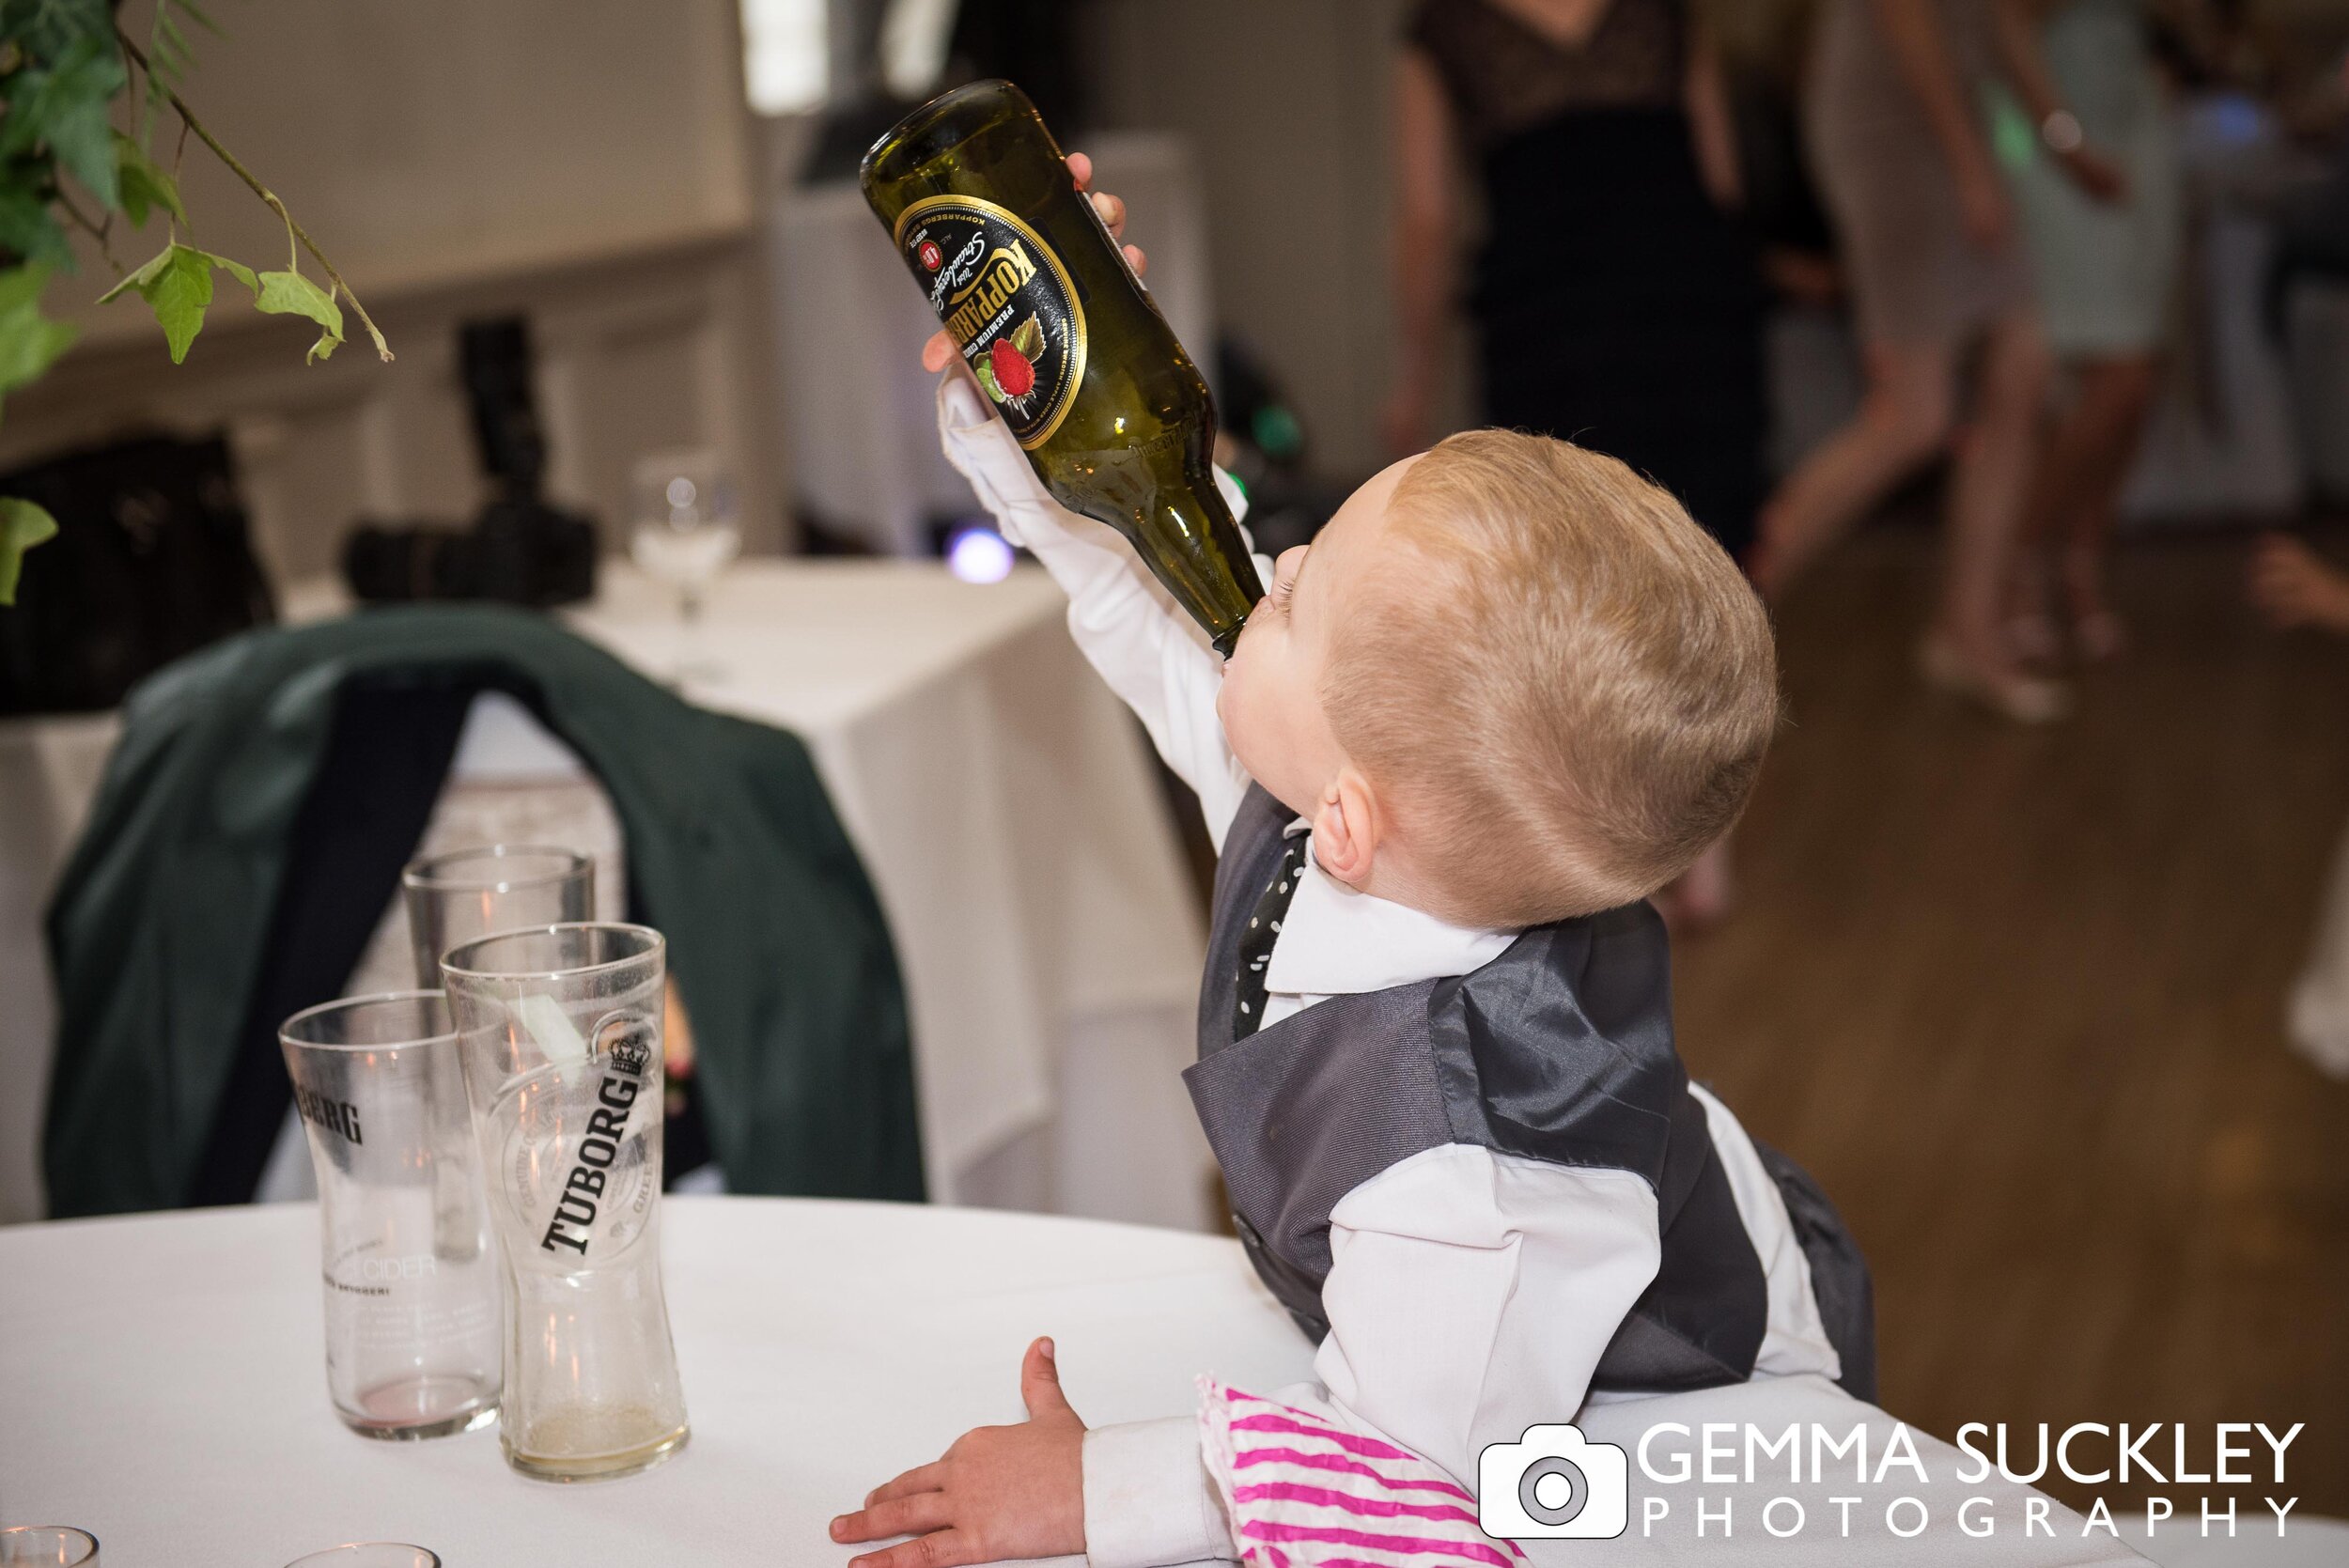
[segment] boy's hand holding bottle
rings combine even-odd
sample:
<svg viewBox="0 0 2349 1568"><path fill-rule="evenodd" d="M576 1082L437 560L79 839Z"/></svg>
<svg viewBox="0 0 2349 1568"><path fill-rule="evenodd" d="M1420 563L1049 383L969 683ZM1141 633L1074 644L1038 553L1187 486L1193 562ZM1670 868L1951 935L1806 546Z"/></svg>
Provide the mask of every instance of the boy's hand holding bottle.
<svg viewBox="0 0 2349 1568"><path fill-rule="evenodd" d="M1242 536L1211 474L1216 419L1206 384L1140 282L1140 253L1119 247L1124 210L1112 198L1086 198L1090 162L1065 159L1029 101L1011 83L990 80L957 88L918 110L877 143L863 162L863 188L962 360L1056 503L1126 535L1165 589L1207 632L1218 652L1228 656L1263 589ZM934 339L925 363L942 363Z"/></svg>

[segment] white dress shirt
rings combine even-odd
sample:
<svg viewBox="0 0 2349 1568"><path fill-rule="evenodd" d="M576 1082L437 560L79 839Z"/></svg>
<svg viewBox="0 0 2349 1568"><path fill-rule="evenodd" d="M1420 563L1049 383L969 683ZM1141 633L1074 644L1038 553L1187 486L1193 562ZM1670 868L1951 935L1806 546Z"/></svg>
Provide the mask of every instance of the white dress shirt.
<svg viewBox="0 0 2349 1568"><path fill-rule="evenodd" d="M1482 1448L1518 1440L1527 1425L1572 1419L1608 1342L1657 1272L1661 1256L1657 1198L1642 1177L1626 1171L1572 1168L1455 1143L1409 1156L1348 1191L1331 1210L1331 1266L1321 1295L1330 1329L1315 1358L1316 1383L1264 1393L1415 1451L1472 1489ZM1227 745L1214 706L1222 667L1203 635L1110 528L1063 510L1043 489L1007 428L989 414L968 378L949 373L939 393L944 449L1011 541L1028 548L1070 595L1070 632L1090 661L1142 721L1167 764L1193 788L1219 850L1251 781ZM1310 861L1267 966L1267 1025L1327 999L1473 971L1501 954L1517 933L1464 929L1338 883ZM1135 1568L1237 1555L1190 1415L1091 1429L1082 1452L1087 1551L1096 1568ZM1765 1273L1770 1312L1755 1374L1841 1374L1781 1196L1731 1112L1699 1090L1718 1153Z"/></svg>

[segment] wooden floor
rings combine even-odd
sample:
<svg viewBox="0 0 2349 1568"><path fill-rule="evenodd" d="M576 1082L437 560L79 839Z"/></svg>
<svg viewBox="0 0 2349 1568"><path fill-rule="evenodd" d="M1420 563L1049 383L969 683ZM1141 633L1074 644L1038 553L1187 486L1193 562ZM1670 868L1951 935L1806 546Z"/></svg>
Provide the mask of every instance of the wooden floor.
<svg viewBox="0 0 2349 1568"><path fill-rule="evenodd" d="M1842 1207L1876 1273L1883 1405L1945 1437L1967 1421L2034 1423L2184 1421L2307 1421L2288 1471L2301 1512L2349 1515L2349 1085L2325 1079L2283 1047L2280 1003L2305 952L2326 871L2349 820L2349 644L2264 631L2241 605L2242 536L2139 544L2123 555L2118 595L2137 637L2132 656L2083 682L2077 718L2046 733L2008 728L1920 691L1910 652L1933 581L1933 536L1895 525L1857 539L1804 585L1781 625L1791 718L1737 844L1745 902L1731 924L1675 949L1682 1053L1753 1128L1809 1166ZM2247 1518L2266 1516L2251 1486L2240 1489Z"/></svg>

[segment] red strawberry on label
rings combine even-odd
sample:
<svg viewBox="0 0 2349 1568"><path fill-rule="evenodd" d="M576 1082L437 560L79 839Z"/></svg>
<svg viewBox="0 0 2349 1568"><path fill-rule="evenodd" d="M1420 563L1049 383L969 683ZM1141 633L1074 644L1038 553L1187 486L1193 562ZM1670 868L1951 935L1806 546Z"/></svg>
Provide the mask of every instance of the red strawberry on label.
<svg viewBox="0 0 2349 1568"><path fill-rule="evenodd" d="M1035 377L1034 365L1007 338L1000 337L988 348L989 363L995 383L1005 396L1015 398L1026 396L1034 386Z"/></svg>

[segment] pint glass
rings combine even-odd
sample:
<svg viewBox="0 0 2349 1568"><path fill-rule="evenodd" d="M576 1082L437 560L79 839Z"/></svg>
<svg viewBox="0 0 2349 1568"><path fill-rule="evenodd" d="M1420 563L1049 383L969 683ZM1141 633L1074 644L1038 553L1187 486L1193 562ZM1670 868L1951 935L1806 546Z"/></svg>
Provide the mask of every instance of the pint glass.
<svg viewBox="0 0 2349 1568"><path fill-rule="evenodd" d="M293 1015L281 1028L281 1044L316 1169L323 1248L327 1372L331 1400L346 1424L367 1436L420 1439L472 1429L496 1417L501 1381L499 1290L458 1046L442 995L436 990L334 1001Z"/></svg>
<svg viewBox="0 0 2349 1568"><path fill-rule="evenodd" d="M663 939L646 927L585 924L496 934L450 951L443 962L506 1284L506 1390L501 1439L510 1465L529 1475L566 1481L626 1474L661 1461L685 1443L688 1430L661 1283L658 1225L663 1128L662 1055Z"/></svg>
<svg viewBox="0 0 2349 1568"><path fill-rule="evenodd" d="M439 988L441 957L453 948L492 932L593 920L595 862L584 854L563 848L501 844L420 858L403 868L402 887L419 986Z"/></svg>

